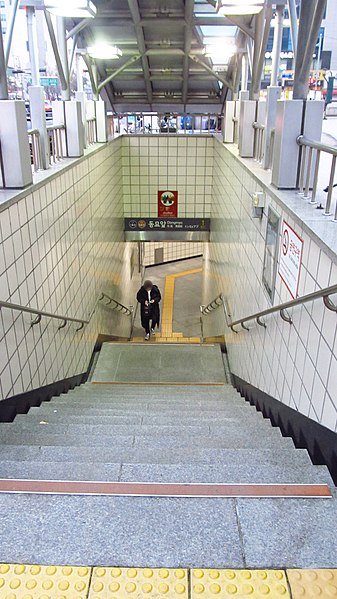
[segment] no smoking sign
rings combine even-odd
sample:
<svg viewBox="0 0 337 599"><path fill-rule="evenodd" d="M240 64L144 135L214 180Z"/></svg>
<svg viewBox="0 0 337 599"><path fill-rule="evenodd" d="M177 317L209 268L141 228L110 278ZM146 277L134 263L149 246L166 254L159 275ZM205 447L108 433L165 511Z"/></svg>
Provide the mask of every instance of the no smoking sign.
<svg viewBox="0 0 337 599"><path fill-rule="evenodd" d="M283 282L294 299L298 296L298 289L303 248L303 241L286 221L283 221L282 226L282 238L279 266L279 274Z"/></svg>

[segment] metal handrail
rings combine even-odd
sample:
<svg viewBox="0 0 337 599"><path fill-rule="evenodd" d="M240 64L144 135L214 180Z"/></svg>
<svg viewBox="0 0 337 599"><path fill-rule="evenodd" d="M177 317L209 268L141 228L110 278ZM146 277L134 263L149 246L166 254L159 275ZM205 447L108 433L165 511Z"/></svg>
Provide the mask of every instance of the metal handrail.
<svg viewBox="0 0 337 599"><path fill-rule="evenodd" d="M253 314L247 317L241 318L230 322L228 326L236 333L239 333L232 327L239 325L246 330L250 329L244 324L249 321L255 320L262 327L266 328L266 324L260 319L275 312L279 312L282 319L290 324L293 324L293 320L286 312L287 309L313 301L322 297L325 307L332 311L337 312L337 307L331 300L329 296L333 294L337 293L337 284L336 284L289 301L272 307Z"/></svg>
<svg viewBox="0 0 337 599"><path fill-rule="evenodd" d="M330 172L329 183L327 190L327 197L324 215L331 215L331 205L336 167L337 153L337 148L323 143L308 139L301 134L297 139L298 146L302 146L301 166L300 168L299 189L299 193L303 194L304 198L309 198L309 191L312 175L312 165L314 159L314 171L312 185L311 204L315 204L316 200L317 186L321 151L331 155L332 155L332 160ZM337 204L336 206L334 220L337 220ZM312 156L315 150L317 156ZM307 148L309 148L308 153L308 158L307 155Z"/></svg>
<svg viewBox="0 0 337 599"><path fill-rule="evenodd" d="M200 306L200 310L201 314L207 315L208 314L222 305L223 305L224 299L222 294L219 294L216 298L211 301L208 305L202 305Z"/></svg>
<svg viewBox="0 0 337 599"><path fill-rule="evenodd" d="M84 325L89 323L95 311L97 303L105 298L109 301L104 305L110 305L113 301L116 306L111 306L111 308L132 317L133 311L133 306L127 307L112 298L103 292L98 299L88 319L80 319L61 315L43 311L33 308L0 300L0 308L6 308L35 315L37 317L31 321L31 327L39 323L43 317L51 318L62 321L62 322L58 328L58 330L62 329L66 326L68 322L74 322L80 324L76 331L83 329Z"/></svg>

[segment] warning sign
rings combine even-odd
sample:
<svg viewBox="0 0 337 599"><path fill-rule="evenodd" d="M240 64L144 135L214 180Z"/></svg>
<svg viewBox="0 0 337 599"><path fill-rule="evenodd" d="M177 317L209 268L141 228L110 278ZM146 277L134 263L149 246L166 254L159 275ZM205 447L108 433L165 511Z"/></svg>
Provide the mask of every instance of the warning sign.
<svg viewBox="0 0 337 599"><path fill-rule="evenodd" d="M298 289L303 248L303 241L286 221L283 221L282 226L282 234L279 265L279 275L289 291L294 300L298 295Z"/></svg>
<svg viewBox="0 0 337 599"><path fill-rule="evenodd" d="M178 191L173 191L167 190L165 191L158 191L158 217L177 217L178 213Z"/></svg>

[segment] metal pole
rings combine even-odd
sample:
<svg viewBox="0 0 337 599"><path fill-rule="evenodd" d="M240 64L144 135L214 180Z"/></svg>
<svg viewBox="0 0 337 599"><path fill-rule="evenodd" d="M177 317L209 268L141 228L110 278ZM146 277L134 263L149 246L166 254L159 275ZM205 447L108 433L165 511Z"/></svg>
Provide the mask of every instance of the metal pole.
<svg viewBox="0 0 337 599"><path fill-rule="evenodd" d="M39 63L38 50L37 35L36 24L35 9L27 5L26 10L27 24L28 40L29 54L31 70L32 82L32 86L40 86Z"/></svg>
<svg viewBox="0 0 337 599"><path fill-rule="evenodd" d="M66 91L67 87L67 82L58 48L54 30L53 25L50 14L46 9L44 12L51 43L53 50L59 76L61 84L61 89Z"/></svg>
<svg viewBox="0 0 337 599"><path fill-rule="evenodd" d="M5 64L7 68L8 64L10 52L12 41L14 26L16 18L18 6L19 6L19 0L14 0L9 22L6 36L5 53Z"/></svg>
<svg viewBox="0 0 337 599"><path fill-rule="evenodd" d="M323 37L322 33L320 33L319 40L318 52L317 56L316 71L316 92L317 90L317 83L319 80L319 76L321 59L322 43Z"/></svg>
<svg viewBox="0 0 337 599"><path fill-rule="evenodd" d="M255 26L254 41L253 54L252 69L252 73L250 91L249 97L251 100L255 99L254 96L253 88L255 84L257 66L259 58L259 54L263 32L263 27L264 11L262 11L255 16Z"/></svg>
<svg viewBox="0 0 337 599"><path fill-rule="evenodd" d="M83 70L81 64L81 56L78 52L76 55L76 66L77 86L77 91L82 92L83 92Z"/></svg>
<svg viewBox="0 0 337 599"><path fill-rule="evenodd" d="M93 63L92 66L92 70L93 78L95 83L95 87L93 90L93 96L95 101L99 100L98 83L98 71L96 63Z"/></svg>
<svg viewBox="0 0 337 599"><path fill-rule="evenodd" d="M70 92L69 69L68 56L67 47L66 32L65 21L64 17L60 17L56 17L57 38L60 56L62 64L64 74L67 86L66 89L62 89L62 99L67 101L70 100Z"/></svg>
<svg viewBox="0 0 337 599"><path fill-rule="evenodd" d="M298 35L298 27L297 20L296 5L295 0L288 0L288 8L290 23L290 28L292 44L294 59L296 58L297 49Z"/></svg>
<svg viewBox="0 0 337 599"><path fill-rule="evenodd" d="M301 3L298 43L295 67L293 99L306 99L308 94L310 69L312 62L312 58L315 48L321 24L326 6L326 0L305 0L305 3Z"/></svg>
<svg viewBox="0 0 337 599"><path fill-rule="evenodd" d="M241 91L247 91L248 87L248 55L243 53L242 57L241 78Z"/></svg>
<svg viewBox="0 0 337 599"><path fill-rule="evenodd" d="M264 25L257 63L254 70L254 81L252 81L251 90L252 99L259 99L262 75L265 58L265 52L267 45L269 34L270 27L270 23L272 18L272 6L268 6L265 11L265 16ZM255 48L254 50L254 63L255 61Z"/></svg>
<svg viewBox="0 0 337 599"><path fill-rule="evenodd" d="M270 86L277 86L278 75L279 71L280 56L282 44L283 23L284 17L284 5L276 5L276 22L274 30L274 36L272 54L272 68L271 79Z"/></svg>
<svg viewBox="0 0 337 599"><path fill-rule="evenodd" d="M5 59L3 41L2 29L0 24L0 100L8 100L7 73Z"/></svg>

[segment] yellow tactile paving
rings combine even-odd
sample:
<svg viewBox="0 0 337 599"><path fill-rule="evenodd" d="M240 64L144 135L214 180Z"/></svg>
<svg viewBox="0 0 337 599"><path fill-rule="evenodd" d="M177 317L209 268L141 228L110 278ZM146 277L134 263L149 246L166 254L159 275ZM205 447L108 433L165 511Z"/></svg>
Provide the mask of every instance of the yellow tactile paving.
<svg viewBox="0 0 337 599"><path fill-rule="evenodd" d="M89 591L89 583L92 569L88 567L54 566L54 565L47 566L16 564L6 564L2 563L0 566L0 595L1 599L86 599Z"/></svg>
<svg viewBox="0 0 337 599"><path fill-rule="evenodd" d="M160 569L140 568L107 568L99 567L94 569L89 595L89 599L188 599L188 587L187 570L183 569L168 569L164 568Z"/></svg>
<svg viewBox="0 0 337 599"><path fill-rule="evenodd" d="M235 599L247 599L248 597L252 599L290 599L290 597L285 572L281 570L234 570L228 569L224 570L210 569L195 569L191 571L191 599L214 599L217 597L224 599L230 598Z"/></svg>
<svg viewBox="0 0 337 599"><path fill-rule="evenodd" d="M337 569L317 569L315 570L307 569L300 570L292 569L287 571L287 575L292 595L292 599L307 599L305 598L330 599L337 598Z"/></svg>

